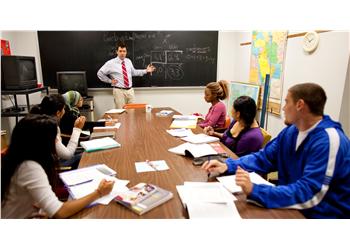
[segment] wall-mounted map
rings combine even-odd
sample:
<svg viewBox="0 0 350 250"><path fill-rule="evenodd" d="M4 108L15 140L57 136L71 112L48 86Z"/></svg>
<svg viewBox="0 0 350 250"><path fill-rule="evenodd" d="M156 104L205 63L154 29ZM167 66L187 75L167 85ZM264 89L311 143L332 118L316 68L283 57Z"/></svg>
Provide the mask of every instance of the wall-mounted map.
<svg viewBox="0 0 350 250"><path fill-rule="evenodd" d="M268 111L276 114L280 114L280 111L282 98L283 76L284 60L287 42L287 31L278 32L260 31L253 31L252 36L251 56L250 65L250 74L249 79L250 83L256 84L262 86L262 90L260 94L261 99L263 95L263 89L266 74L270 74L270 89L269 100L267 108ZM260 102L260 108L262 103Z"/></svg>

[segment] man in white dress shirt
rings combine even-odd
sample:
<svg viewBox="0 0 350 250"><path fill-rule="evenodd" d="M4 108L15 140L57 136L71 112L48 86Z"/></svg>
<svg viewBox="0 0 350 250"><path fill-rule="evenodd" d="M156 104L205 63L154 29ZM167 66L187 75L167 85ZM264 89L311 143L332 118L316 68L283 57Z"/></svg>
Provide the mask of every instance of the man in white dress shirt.
<svg viewBox="0 0 350 250"><path fill-rule="evenodd" d="M118 56L106 62L99 70L97 74L98 78L103 82L110 83L113 88L113 94L115 103L115 107L118 109L123 108L124 105L128 103L133 103L135 98L134 91L132 87L132 76L142 76L145 74L153 72L155 69L155 67L149 64L146 69L139 70L134 68L132 63L130 59L126 58L127 52L126 44L123 42L119 42L116 47L117 51L116 50Z"/></svg>

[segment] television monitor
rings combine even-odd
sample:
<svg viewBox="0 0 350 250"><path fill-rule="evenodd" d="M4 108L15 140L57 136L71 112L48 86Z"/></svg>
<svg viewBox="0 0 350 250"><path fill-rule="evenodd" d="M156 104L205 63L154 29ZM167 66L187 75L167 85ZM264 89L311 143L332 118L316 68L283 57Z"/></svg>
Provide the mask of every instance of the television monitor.
<svg viewBox="0 0 350 250"><path fill-rule="evenodd" d="M37 77L36 70L35 57L27 56L1 56L1 83L2 89L7 90L22 90L36 88L37 86Z"/></svg>
<svg viewBox="0 0 350 250"><path fill-rule="evenodd" d="M60 72L56 72L57 78L57 83L58 93L63 94L68 91L72 90L77 91L84 97L87 97L87 88L86 71L62 71Z"/></svg>

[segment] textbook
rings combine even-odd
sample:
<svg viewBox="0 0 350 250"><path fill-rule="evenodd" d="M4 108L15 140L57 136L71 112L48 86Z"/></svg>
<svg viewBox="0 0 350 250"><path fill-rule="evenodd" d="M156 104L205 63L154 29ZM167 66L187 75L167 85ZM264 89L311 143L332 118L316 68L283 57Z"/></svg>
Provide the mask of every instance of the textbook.
<svg viewBox="0 0 350 250"><path fill-rule="evenodd" d="M169 148L171 149L167 150L173 153L186 156L186 155L190 155L196 158L199 157L211 155L215 155L219 154L214 150L213 146L212 148L209 144L196 144L188 143L189 142L185 143L173 148Z"/></svg>
<svg viewBox="0 0 350 250"><path fill-rule="evenodd" d="M168 191L157 186L152 184L140 183L130 189L126 192L120 193L113 199L117 202L128 208L132 211L139 215L141 215L171 199L173 196L172 192Z"/></svg>
<svg viewBox="0 0 350 250"><path fill-rule="evenodd" d="M197 134L181 138L183 140L192 143L196 144L203 143L208 143L220 141L218 137L211 136L201 133L202 134Z"/></svg>
<svg viewBox="0 0 350 250"><path fill-rule="evenodd" d="M79 144L87 151L85 152L90 152L107 149L119 147L121 147L121 144L109 137L104 137L106 138L97 139L86 141L79 142L81 143Z"/></svg>

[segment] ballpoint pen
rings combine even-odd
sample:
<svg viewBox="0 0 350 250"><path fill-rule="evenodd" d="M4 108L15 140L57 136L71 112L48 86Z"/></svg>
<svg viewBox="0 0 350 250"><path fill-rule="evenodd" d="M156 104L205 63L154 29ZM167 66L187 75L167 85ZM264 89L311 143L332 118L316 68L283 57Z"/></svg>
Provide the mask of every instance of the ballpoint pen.
<svg viewBox="0 0 350 250"><path fill-rule="evenodd" d="M208 174L208 180L210 177L211 173L209 171ZM210 156L208 156L208 165L210 162Z"/></svg>
<svg viewBox="0 0 350 250"><path fill-rule="evenodd" d="M88 183L93 181L93 179L89 179L91 180L88 180L78 183L70 185L68 186L70 187L77 186L83 184Z"/></svg>
<svg viewBox="0 0 350 250"><path fill-rule="evenodd" d="M158 171L156 167L151 161L147 160L146 159L146 163L152 168L156 171Z"/></svg>

